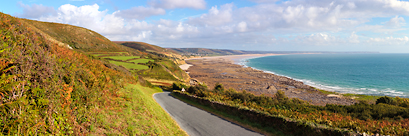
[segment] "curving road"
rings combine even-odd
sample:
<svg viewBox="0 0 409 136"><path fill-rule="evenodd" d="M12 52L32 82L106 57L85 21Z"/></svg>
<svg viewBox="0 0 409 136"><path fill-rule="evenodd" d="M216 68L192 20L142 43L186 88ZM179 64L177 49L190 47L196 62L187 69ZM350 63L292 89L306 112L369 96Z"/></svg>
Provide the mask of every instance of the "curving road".
<svg viewBox="0 0 409 136"><path fill-rule="evenodd" d="M162 108L166 110L179 125L184 130L191 136L254 136L262 135L260 134L242 127L210 113L187 104L177 99L170 95L170 92L166 92L164 93L160 93L154 94L154 98L162 107Z"/></svg>

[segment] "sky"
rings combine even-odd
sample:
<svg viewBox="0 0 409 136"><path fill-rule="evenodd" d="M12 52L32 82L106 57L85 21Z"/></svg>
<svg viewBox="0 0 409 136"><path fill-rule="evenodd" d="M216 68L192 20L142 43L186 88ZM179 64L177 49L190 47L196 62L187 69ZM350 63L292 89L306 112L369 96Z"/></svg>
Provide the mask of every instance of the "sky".
<svg viewBox="0 0 409 136"><path fill-rule="evenodd" d="M409 1L397 0L57 0L25 0L17 1L1 0L0 11L17 17L42 21L63 23L88 28L101 34L113 41L138 41L145 42L163 47L190 48L205 48L264 51L372 51L384 53L409 53L409 26L406 22L409 18Z"/></svg>

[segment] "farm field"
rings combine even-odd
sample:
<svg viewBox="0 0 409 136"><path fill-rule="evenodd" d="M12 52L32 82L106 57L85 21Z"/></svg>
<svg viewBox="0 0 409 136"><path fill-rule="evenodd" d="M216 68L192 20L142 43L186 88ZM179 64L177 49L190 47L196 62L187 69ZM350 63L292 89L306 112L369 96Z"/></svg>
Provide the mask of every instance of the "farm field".
<svg viewBox="0 0 409 136"><path fill-rule="evenodd" d="M129 56L129 53L123 52L92 52L90 54L96 57L98 57L109 60L110 63L127 68L127 69L133 71L131 70L137 71L149 69L150 68L146 65L142 65L147 63L150 61L154 62L154 60L152 59L147 59L147 57L141 58L141 56Z"/></svg>
<svg viewBox="0 0 409 136"><path fill-rule="evenodd" d="M183 71L179 69L178 65L177 65L170 60L164 59L149 55L123 52L89 52L88 54L108 61L108 62L118 66L121 66L138 75L148 79L148 81L152 81L153 84L160 85L171 85L174 81L178 81L181 79L186 79L187 75ZM160 81L171 81L164 83Z"/></svg>
<svg viewBox="0 0 409 136"><path fill-rule="evenodd" d="M137 59L141 57L139 56L105 56L101 58L108 58L112 59L125 61L128 60L133 59Z"/></svg>
<svg viewBox="0 0 409 136"><path fill-rule="evenodd" d="M109 61L110 63L120 66L122 66L130 70L142 70L147 69L150 67L143 65L130 63L126 62L114 61Z"/></svg>

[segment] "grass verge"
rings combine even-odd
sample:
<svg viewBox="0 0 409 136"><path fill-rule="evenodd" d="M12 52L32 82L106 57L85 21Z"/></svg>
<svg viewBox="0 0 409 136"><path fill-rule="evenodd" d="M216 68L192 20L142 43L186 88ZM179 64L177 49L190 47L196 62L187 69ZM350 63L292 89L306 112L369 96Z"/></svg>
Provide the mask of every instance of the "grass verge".
<svg viewBox="0 0 409 136"><path fill-rule="evenodd" d="M117 100L113 100L114 104L110 105L106 105L105 109L101 109L99 112L95 125L91 126L91 135L166 135L187 135L177 124L161 107L153 98L152 96L154 93L163 92L158 88L151 89L153 88L144 87L138 84L128 84L125 88L120 90L118 96Z"/></svg>
<svg viewBox="0 0 409 136"><path fill-rule="evenodd" d="M274 130L270 128L262 127L260 124L252 122L244 118L241 118L237 116L231 115L227 113L220 111L214 109L210 107L202 105L198 103L173 94L172 92L171 95L178 99L191 105L206 111L216 115L225 119L229 121L237 124L244 127L267 136L284 136L285 134L277 130Z"/></svg>

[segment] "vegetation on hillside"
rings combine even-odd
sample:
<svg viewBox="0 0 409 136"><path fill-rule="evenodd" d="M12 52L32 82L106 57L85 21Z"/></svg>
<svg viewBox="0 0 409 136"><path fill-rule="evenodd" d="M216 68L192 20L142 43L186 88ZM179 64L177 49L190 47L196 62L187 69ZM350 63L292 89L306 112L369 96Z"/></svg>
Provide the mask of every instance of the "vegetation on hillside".
<svg viewBox="0 0 409 136"><path fill-rule="evenodd" d="M142 54L140 59L133 59L127 58L123 56L126 61L131 63L140 64L147 66L148 68L144 67L135 71L138 75L148 78L148 79L163 80L178 82L186 82L189 80L189 76L184 71L179 68L178 64L181 64L183 60L182 56L170 50L166 49L153 45L145 43L139 42L117 42L117 43L142 52L147 52L150 54ZM119 56L104 56L104 58L112 59L118 61L115 57ZM125 64L122 66L127 67L125 66L130 64ZM132 66L127 66L130 67Z"/></svg>
<svg viewBox="0 0 409 136"><path fill-rule="evenodd" d="M22 19L22 21L36 29L45 35L46 33L50 37L54 38L56 40L66 44L73 48L88 52L93 51L126 51L126 48L125 48L110 41L110 40L95 32L81 27L63 24L58 23L44 22L26 19Z"/></svg>
<svg viewBox="0 0 409 136"><path fill-rule="evenodd" d="M160 88L154 88L144 87L139 84L134 85L130 84L119 90L119 97L110 101L111 104L106 105L108 110L98 110L99 115L95 118L97 123L91 125L90 130L92 134L101 135L170 135L187 135L179 128L176 123L162 108L152 97L152 94L162 92Z"/></svg>
<svg viewBox="0 0 409 136"><path fill-rule="evenodd" d="M29 135L82 135L86 134L149 135L177 135L184 134L177 126L154 101L151 94L158 91L131 84L143 83L147 86L151 85L137 75L133 74L127 69L83 52L84 51L99 51L103 52L122 51L116 54L138 55L143 53L134 50L123 52L128 48L111 42L98 34L83 28L61 24L41 22L16 18L0 12L0 129L0 135L12 135L16 134ZM73 50L60 43L68 43Z"/></svg>
<svg viewBox="0 0 409 136"><path fill-rule="evenodd" d="M171 89L178 90L182 88L188 88L187 93L209 100L222 103L239 108L250 109L271 116L285 117L303 122L309 122L335 128L339 128L362 132L370 134L403 135L409 135L409 99L403 98L393 98L386 96L378 98L375 104L370 104L363 102L348 106L342 105L334 105L330 104L325 106L315 106L296 98L288 99L282 91L278 91L273 98L261 95L260 97L245 91L239 92L232 89L226 89L220 84L216 84L214 90L209 90L206 86L200 85L187 87L180 84L174 84Z"/></svg>

